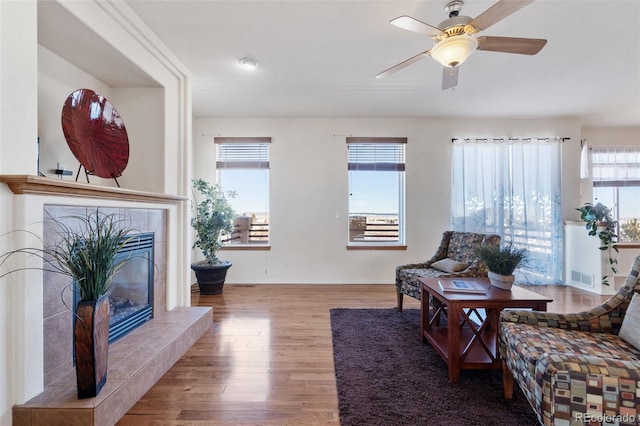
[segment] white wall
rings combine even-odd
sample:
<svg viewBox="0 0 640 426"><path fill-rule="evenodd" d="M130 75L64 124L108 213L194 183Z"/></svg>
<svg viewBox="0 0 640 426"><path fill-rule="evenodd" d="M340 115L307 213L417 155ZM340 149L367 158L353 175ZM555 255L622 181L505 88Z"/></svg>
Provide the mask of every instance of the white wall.
<svg viewBox="0 0 640 426"><path fill-rule="evenodd" d="M74 180L78 169L79 163L69 148L64 136L61 123L61 114L63 106L68 96L76 90L86 88L94 91L111 100L112 96L112 88L108 85L83 71L42 46L38 46L38 95L37 99L38 115L38 134L40 138L40 171L49 177L59 177L53 173L59 163L69 170L73 171L73 175L62 177L66 180ZM107 180L96 177L91 177L91 182L106 186L116 186L111 180ZM86 182L84 172L80 174L79 182ZM114 105L118 111L119 106Z"/></svg>
<svg viewBox="0 0 640 426"><path fill-rule="evenodd" d="M604 295L613 295L617 289L615 281L610 275L609 264L609 253L599 250L600 241L597 237L588 235L583 221L567 221L564 227L565 249L565 283L593 293ZM602 283L602 277L608 276L608 285ZM629 272L628 268L625 273Z"/></svg>
<svg viewBox="0 0 640 426"><path fill-rule="evenodd" d="M393 283L396 265L425 260L433 255L444 231L450 228L451 139L458 137L567 137L572 139L563 144L563 199L565 216L573 217L573 207L578 206L580 121L570 119L558 120L377 119L265 119L205 118L194 120L194 175L215 182L215 152L213 136L271 136L270 205L271 251L222 251L221 257L234 262L226 281L230 283ZM347 200L346 136L386 136L407 137L406 192L406 251L389 250L347 251Z"/></svg>
<svg viewBox="0 0 640 426"><path fill-rule="evenodd" d="M118 181L122 187L133 188L140 190L160 193L164 192L165 160L165 152L163 143L165 127L164 112L164 88L114 88L111 101L117 109L124 121L127 131L130 152L128 167Z"/></svg>
<svg viewBox="0 0 640 426"><path fill-rule="evenodd" d="M37 132L37 34L36 30L37 12L35 2L16 2L0 1L0 173L8 174L25 173L36 174ZM37 365L43 361L36 359L42 355L28 352L29 338L41 335L41 330L25 327L18 319L25 314L24 307L29 298L32 287L14 279L0 279L0 424L5 425L11 423L11 405L25 394L33 393L41 386L42 380L29 377L25 366L32 362ZM0 254L13 247L13 237L5 234L12 229L15 218L13 198L6 186L0 185Z"/></svg>

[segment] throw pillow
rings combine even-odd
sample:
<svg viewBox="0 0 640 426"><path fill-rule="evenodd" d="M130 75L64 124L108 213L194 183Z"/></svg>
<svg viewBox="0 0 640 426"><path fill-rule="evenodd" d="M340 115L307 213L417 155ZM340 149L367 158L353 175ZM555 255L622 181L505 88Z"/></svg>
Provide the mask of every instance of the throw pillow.
<svg viewBox="0 0 640 426"><path fill-rule="evenodd" d="M453 273L462 271L469 266L467 263L460 262L449 258L446 258L435 262L431 264L431 268L433 268L444 272Z"/></svg>
<svg viewBox="0 0 640 426"><path fill-rule="evenodd" d="M631 345L640 350L640 295L635 292L625 314L619 333L619 337Z"/></svg>

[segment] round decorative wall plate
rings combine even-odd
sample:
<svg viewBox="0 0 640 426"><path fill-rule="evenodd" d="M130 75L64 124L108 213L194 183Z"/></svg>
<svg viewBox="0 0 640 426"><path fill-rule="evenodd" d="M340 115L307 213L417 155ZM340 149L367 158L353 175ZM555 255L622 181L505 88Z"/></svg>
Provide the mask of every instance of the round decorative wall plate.
<svg viewBox="0 0 640 426"><path fill-rule="evenodd" d="M70 94L64 104L61 117L63 132L69 148L88 174L106 178L116 178L121 176L128 163L129 153L129 145L128 138L124 123L118 112L108 100L99 94L89 89L79 89Z"/></svg>

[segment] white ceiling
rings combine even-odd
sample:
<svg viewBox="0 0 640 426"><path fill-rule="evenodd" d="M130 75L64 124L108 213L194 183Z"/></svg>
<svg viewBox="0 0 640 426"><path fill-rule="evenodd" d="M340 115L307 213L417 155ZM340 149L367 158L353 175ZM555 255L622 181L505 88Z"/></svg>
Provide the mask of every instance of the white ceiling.
<svg viewBox="0 0 640 426"><path fill-rule="evenodd" d="M351 0L316 1L296 0L280 1L126 0L128 4L193 74L193 111L195 116L294 117L581 117L585 126L640 126L640 0L538 0L484 31L482 35L544 38L549 41L538 55L532 56L477 51L461 66L459 84L453 91L440 90L442 67L431 58L426 58L385 79L374 79L376 74L433 46L430 38L389 25L391 19L405 14L434 25L447 18L443 0L417 1L373 1ZM492 5L494 1L466 0L461 14L474 17ZM242 70L237 61L244 56L254 57L261 65L253 72Z"/></svg>

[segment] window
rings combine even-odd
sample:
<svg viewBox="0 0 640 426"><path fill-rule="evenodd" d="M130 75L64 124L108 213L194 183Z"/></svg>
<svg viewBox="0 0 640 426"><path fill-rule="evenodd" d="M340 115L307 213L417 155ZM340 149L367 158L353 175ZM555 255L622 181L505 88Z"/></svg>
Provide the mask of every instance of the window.
<svg viewBox="0 0 640 426"><path fill-rule="evenodd" d="M593 182L593 197L595 203L599 202L611 208L614 218L619 221L617 233L621 242L640 242L640 147L623 147L599 146L591 148L591 158Z"/></svg>
<svg viewBox="0 0 640 426"><path fill-rule="evenodd" d="M407 138L373 138L347 137L348 157L349 199L348 206L349 228L348 245L404 245L405 151Z"/></svg>
<svg viewBox="0 0 640 426"><path fill-rule="evenodd" d="M216 159L217 181L225 191L232 191L236 193L236 197L231 199L231 204L239 216L236 221L234 231L229 239L225 241L225 246L254 244L263 245L269 245L269 149L271 138L266 137L256 138L234 137L215 137L214 141L216 145Z"/></svg>
<svg viewBox="0 0 640 426"><path fill-rule="evenodd" d="M474 140L454 140L453 155L453 173L451 221L453 230L500 234L503 243L512 242L515 246L529 249L529 259L526 265L517 271L518 281L534 284L560 283L562 279L562 263L563 255L560 162L561 143L557 140L537 139L478 139Z"/></svg>

